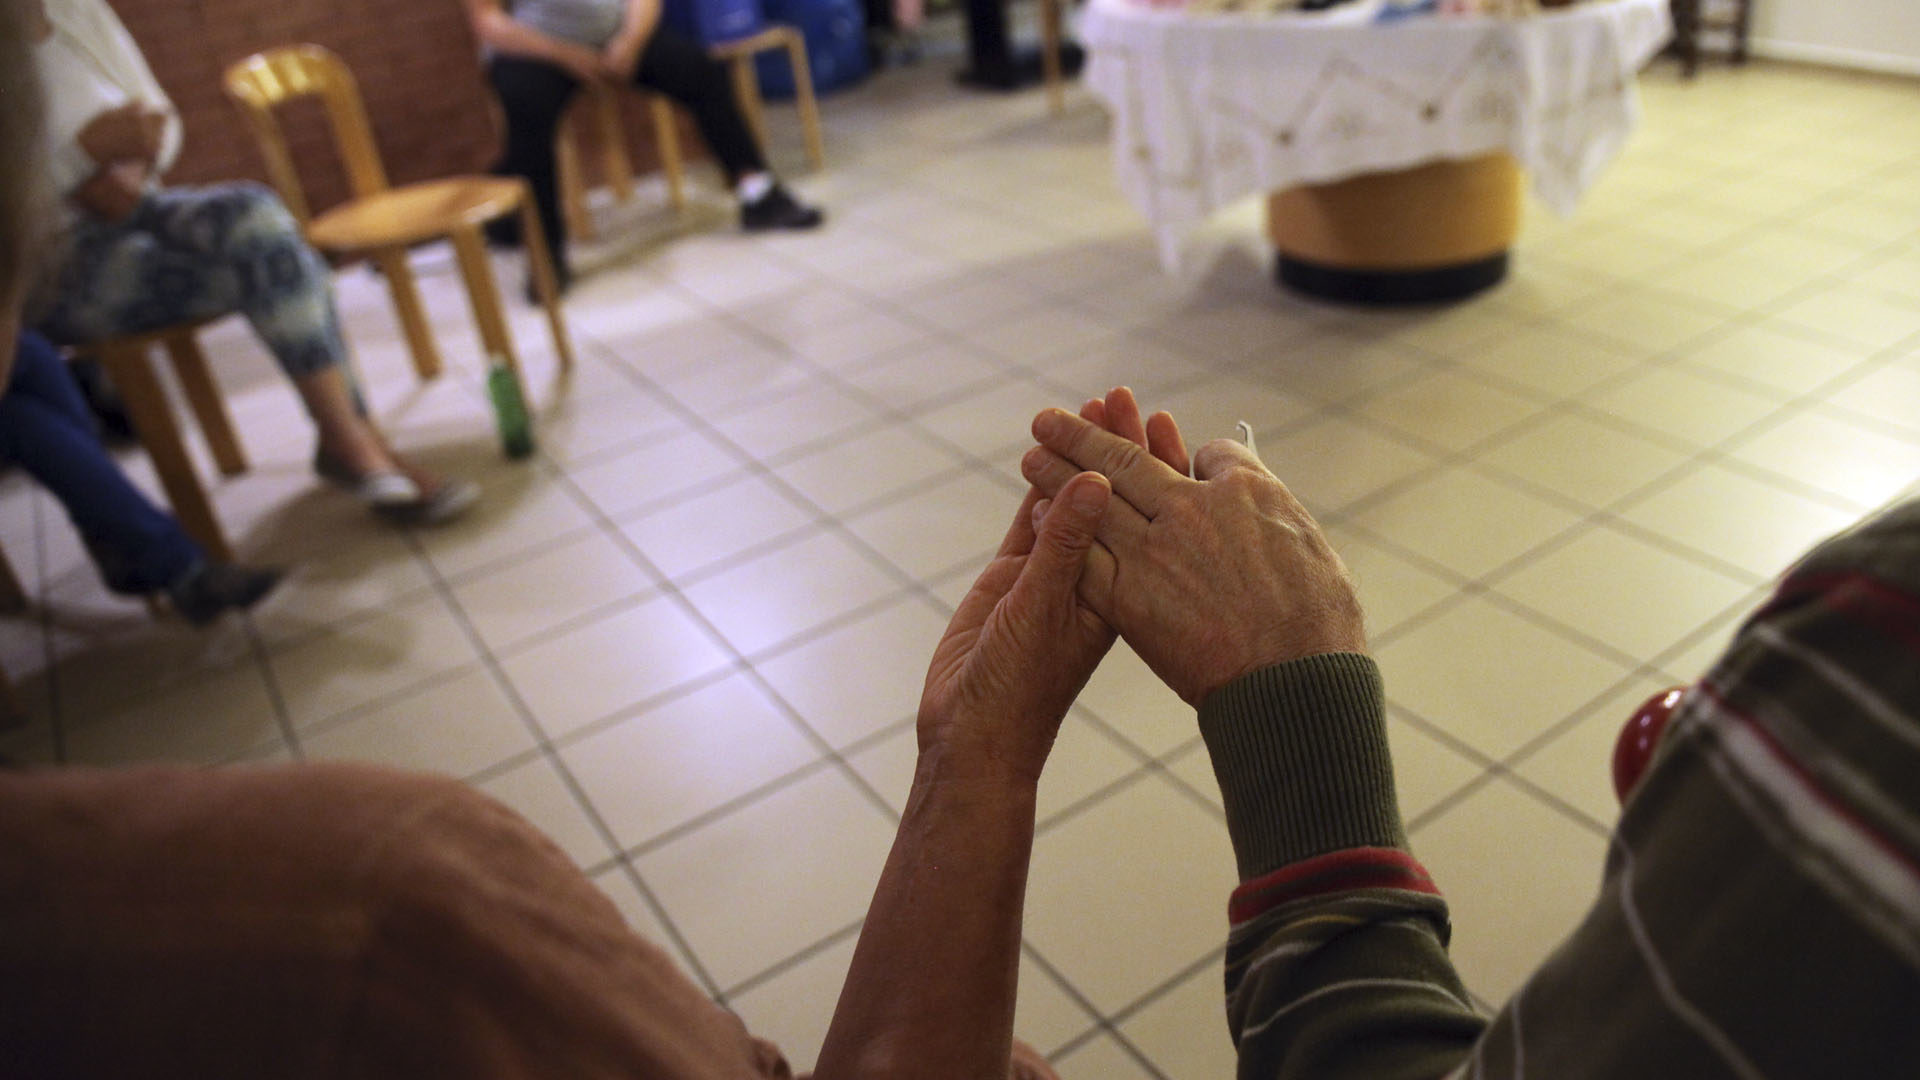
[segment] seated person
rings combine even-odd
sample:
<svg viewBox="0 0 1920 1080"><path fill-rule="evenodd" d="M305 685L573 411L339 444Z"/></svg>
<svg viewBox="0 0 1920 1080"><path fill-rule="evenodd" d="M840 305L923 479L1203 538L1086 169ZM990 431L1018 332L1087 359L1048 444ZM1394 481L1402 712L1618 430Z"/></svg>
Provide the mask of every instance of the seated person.
<svg viewBox="0 0 1920 1080"><path fill-rule="evenodd" d="M661 0L466 0L476 35L491 55L487 72L503 106L507 126L505 150L494 172L525 178L532 188L555 267L564 283L570 279L565 256L565 232L559 208L555 139L563 112L582 83L603 82L638 85L664 94L688 108L739 201L741 225L749 231L810 228L822 223L822 212L797 202L771 173L742 114L726 70L699 45L660 25ZM496 240L509 239L514 224L503 221L489 231Z"/></svg>
<svg viewBox="0 0 1920 1080"><path fill-rule="evenodd" d="M64 506L108 589L120 594L165 597L175 611L194 625L206 625L226 611L251 607L274 587L281 575L278 571L211 562L175 519L154 506L123 474L99 441L88 410L56 349L37 333L18 334L9 378L0 394L0 460L23 467Z"/></svg>
<svg viewBox="0 0 1920 1080"><path fill-rule="evenodd" d="M34 312L35 327L60 345L79 345L234 312L243 313L294 384L319 433L314 467L321 476L353 492L377 513L406 523L431 524L456 518L476 500L479 489L470 482L443 479L398 457L367 418L351 378L326 264L304 241L299 227L272 191L250 183L198 188L161 186L159 179L176 158L181 138L179 120L133 40L103 0L46 0L30 31L47 102L43 152L50 164L62 255L44 280L49 297Z"/></svg>

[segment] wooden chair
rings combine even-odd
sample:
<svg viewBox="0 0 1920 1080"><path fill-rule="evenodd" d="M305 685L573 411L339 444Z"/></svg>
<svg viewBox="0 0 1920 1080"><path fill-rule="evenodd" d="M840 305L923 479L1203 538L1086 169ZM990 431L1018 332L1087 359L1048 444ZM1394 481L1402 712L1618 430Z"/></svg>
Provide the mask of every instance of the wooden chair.
<svg viewBox="0 0 1920 1080"><path fill-rule="evenodd" d="M1061 56L1063 37L1063 6L1066 0L1039 0L1041 11L1041 30L1042 40L1041 57L1043 78L1051 115L1058 116L1064 112L1064 80Z"/></svg>
<svg viewBox="0 0 1920 1080"><path fill-rule="evenodd" d="M234 476L247 470L248 464L226 407L195 336L199 330L213 320L200 320L146 333L106 339L72 350L74 354L98 358L123 400L136 433L152 461L173 512L185 530L217 561L233 561L233 551L216 517L186 446L166 395L150 364L150 354L156 346L164 348L221 475Z"/></svg>
<svg viewBox="0 0 1920 1080"><path fill-rule="evenodd" d="M1685 78L1693 77L1699 65L1701 34L1706 31L1723 31L1729 34L1731 41L1730 60L1736 64L1742 64L1747 60L1752 0L1731 0L1730 6L1713 5L1716 12L1711 19L1703 15L1704 0L1671 0L1674 33L1673 48L1679 54Z"/></svg>
<svg viewBox="0 0 1920 1080"><path fill-rule="evenodd" d="M763 152L767 150L768 141L765 126L764 107L754 62L757 53L782 48L787 50L795 79L796 101L802 124L808 159L815 168L824 167L824 150L817 104L803 37L796 28L786 25L773 25L755 34L712 46L709 51L715 59L728 64L739 104Z"/></svg>
<svg viewBox="0 0 1920 1080"><path fill-rule="evenodd" d="M558 139L557 152L563 215L571 236L588 240L598 233L586 208L587 187L578 148L581 125L597 123L603 172L618 202L625 203L634 196L633 171L620 114L618 90L603 83L594 83L578 98L565 119ZM677 212L685 209L684 170L676 123L670 103L660 95L649 95L648 104L672 206Z"/></svg>
<svg viewBox="0 0 1920 1080"><path fill-rule="evenodd" d="M356 81L339 57L317 44L278 48L246 58L226 69L225 91L239 105L257 139L274 184L316 248L338 255L370 254L386 277L420 377L433 378L442 368L405 253L412 245L444 238L452 241L484 347L517 374L518 364L487 255L482 225L518 211L535 288L544 306L562 368L572 369L572 352L560 307L556 278L529 190L521 179L462 175L392 188L382 164ZM350 200L316 217L312 214L274 110L285 103L308 97L320 97L353 192Z"/></svg>

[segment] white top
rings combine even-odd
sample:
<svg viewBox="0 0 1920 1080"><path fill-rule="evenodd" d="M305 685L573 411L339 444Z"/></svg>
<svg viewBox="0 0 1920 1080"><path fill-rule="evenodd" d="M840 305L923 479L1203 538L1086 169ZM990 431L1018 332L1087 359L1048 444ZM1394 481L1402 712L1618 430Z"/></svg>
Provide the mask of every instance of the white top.
<svg viewBox="0 0 1920 1080"><path fill-rule="evenodd" d="M46 150L55 190L64 198L94 174L99 167L77 143L79 132L98 114L137 101L168 114L154 175L170 170L178 156L183 135L177 111L153 75L136 43L104 0L45 0L46 14L54 29L52 36L37 47L36 57L47 100Z"/></svg>
<svg viewBox="0 0 1920 1080"><path fill-rule="evenodd" d="M1620 150L1638 115L1634 76L1671 34L1667 0L1611 0L1558 9L1530 17L1442 16L1373 25L1339 13L1193 14L1122 0L1092 0L1081 21L1081 37L1091 56L1084 81L1112 112L1115 163L1122 189L1152 223L1166 267L1176 267L1184 239L1211 213L1254 194L1505 150L1529 170L1536 193L1557 213L1566 214Z"/></svg>

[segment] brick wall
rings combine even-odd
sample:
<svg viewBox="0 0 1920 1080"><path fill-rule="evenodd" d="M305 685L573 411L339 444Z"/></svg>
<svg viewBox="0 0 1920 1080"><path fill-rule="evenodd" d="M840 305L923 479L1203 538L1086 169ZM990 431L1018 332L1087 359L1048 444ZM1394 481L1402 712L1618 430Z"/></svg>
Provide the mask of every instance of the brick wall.
<svg viewBox="0 0 1920 1080"><path fill-rule="evenodd" d="M485 169L498 151L490 96L477 62L477 49L460 0L110 0L183 116L186 138L180 161L168 179L179 184L238 178L267 179L253 138L220 87L221 74L230 63L262 49L299 42L321 43L341 55L358 79L390 178L396 183ZM344 198L348 188L330 150L330 139L317 107L285 109L282 119L315 210ZM650 130L637 95L622 95L636 169L654 168ZM695 153L701 145L696 137L682 142Z"/></svg>

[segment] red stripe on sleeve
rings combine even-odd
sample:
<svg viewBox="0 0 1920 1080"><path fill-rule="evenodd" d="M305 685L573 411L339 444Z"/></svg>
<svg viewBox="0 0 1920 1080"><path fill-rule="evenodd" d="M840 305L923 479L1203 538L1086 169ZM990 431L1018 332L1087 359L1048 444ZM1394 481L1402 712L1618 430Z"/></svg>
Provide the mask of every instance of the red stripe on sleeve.
<svg viewBox="0 0 1920 1080"><path fill-rule="evenodd" d="M1238 925L1283 904L1300 899L1360 889L1399 889L1439 896L1439 890L1424 867L1408 853L1397 849L1355 848L1335 852L1294 863L1247 882L1234 889L1229 906L1230 922Z"/></svg>

